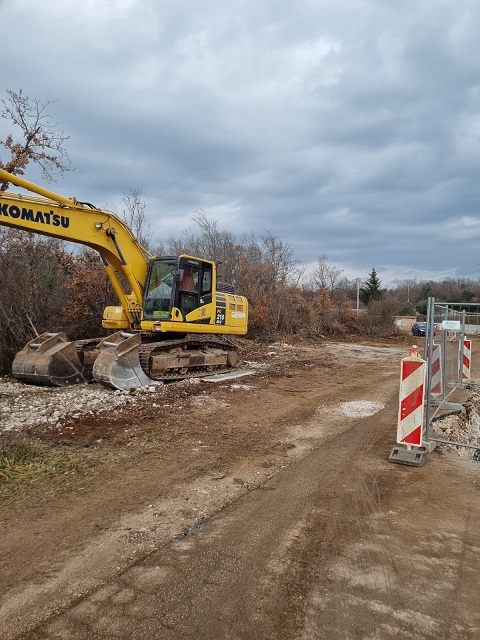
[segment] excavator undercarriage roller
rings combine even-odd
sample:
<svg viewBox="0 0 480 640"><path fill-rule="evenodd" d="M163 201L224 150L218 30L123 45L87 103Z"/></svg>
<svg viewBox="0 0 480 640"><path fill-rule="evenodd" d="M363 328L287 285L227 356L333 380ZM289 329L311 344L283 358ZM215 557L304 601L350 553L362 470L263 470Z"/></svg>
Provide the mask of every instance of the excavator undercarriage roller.
<svg viewBox="0 0 480 640"><path fill-rule="evenodd" d="M78 355L76 343L68 341L64 333L44 333L32 340L20 351L16 355L12 367L12 373L15 378L30 384L49 386L64 386L91 382L92 378L91 371L83 365Z"/></svg>

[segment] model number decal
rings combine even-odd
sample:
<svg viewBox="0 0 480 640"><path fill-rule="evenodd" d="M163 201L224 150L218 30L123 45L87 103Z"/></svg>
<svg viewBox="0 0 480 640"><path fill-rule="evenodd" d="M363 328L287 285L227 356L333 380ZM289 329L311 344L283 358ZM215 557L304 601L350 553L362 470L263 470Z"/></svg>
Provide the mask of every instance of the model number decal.
<svg viewBox="0 0 480 640"><path fill-rule="evenodd" d="M215 324L220 325L225 325L226 315L226 310L218 307L216 308L215 323Z"/></svg>

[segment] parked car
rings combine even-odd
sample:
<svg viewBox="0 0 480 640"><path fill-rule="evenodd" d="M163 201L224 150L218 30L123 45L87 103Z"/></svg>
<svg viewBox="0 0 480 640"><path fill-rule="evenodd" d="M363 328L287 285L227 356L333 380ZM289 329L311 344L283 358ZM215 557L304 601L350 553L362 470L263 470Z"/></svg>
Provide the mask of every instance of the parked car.
<svg viewBox="0 0 480 640"><path fill-rule="evenodd" d="M416 322L412 327L412 336L425 336L427 331L427 323L425 322ZM435 325L433 329L434 335L436 334L436 329Z"/></svg>
<svg viewBox="0 0 480 640"><path fill-rule="evenodd" d="M425 322L416 322L412 327L412 336L424 336L426 335L427 327L427 323Z"/></svg>

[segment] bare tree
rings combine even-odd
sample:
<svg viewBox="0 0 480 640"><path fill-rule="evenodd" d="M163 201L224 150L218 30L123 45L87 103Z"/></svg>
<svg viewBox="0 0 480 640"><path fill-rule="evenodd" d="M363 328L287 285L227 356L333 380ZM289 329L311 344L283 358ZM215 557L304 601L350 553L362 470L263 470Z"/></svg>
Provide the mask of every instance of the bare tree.
<svg viewBox="0 0 480 640"><path fill-rule="evenodd" d="M265 262L273 266L274 279L273 286L280 285L285 285L291 280L292 272L297 262L294 256L294 251L290 244L281 240L270 231L266 231L261 237L263 248L263 257Z"/></svg>
<svg viewBox="0 0 480 640"><path fill-rule="evenodd" d="M122 212L123 218L132 230L134 234L137 238L141 245L150 251L153 241L153 233L146 217L146 204L142 197L142 190L138 189L130 189L124 194L123 201L125 207Z"/></svg>
<svg viewBox="0 0 480 640"><path fill-rule="evenodd" d="M232 233L219 230L217 220L208 217L203 211L196 211L192 218L199 229L185 229L180 240L169 239L168 243L173 256L184 252L194 256L209 259L221 265L220 276L222 280L236 285L236 258L238 254L236 239Z"/></svg>
<svg viewBox="0 0 480 640"><path fill-rule="evenodd" d="M68 138L63 131L59 130L56 122L46 109L56 101L49 101L43 102L36 98L30 98L24 95L21 90L17 93L7 89L7 97L1 100L3 107L1 117L11 122L15 129L15 133L8 134L5 140L0 141L0 145L10 154L10 158L4 162L0 159L0 167L15 175L24 175L24 170L30 161L41 166L43 178L49 182L53 180L55 175L71 170L70 160L64 143ZM0 191L5 191L8 186L8 182L0 182Z"/></svg>
<svg viewBox="0 0 480 640"><path fill-rule="evenodd" d="M32 337L32 324L41 331L45 329L54 330L62 310L67 306L68 293L63 288L68 272L69 257L60 241L53 238L37 238L26 232L1 228L0 234L0 270L2 274L0 285L0 371L6 372L16 350ZM27 97L21 92L6 90L6 97L1 100L0 116L11 124L11 131L4 140L0 140L0 152L5 155L0 161L0 167L15 175L24 175L25 168L31 161L41 167L43 178L51 182L55 175L71 170L69 157L63 143L69 138L58 128L56 122L48 112L51 101L44 102ZM0 181L0 193L8 189L8 182Z"/></svg>
<svg viewBox="0 0 480 640"><path fill-rule="evenodd" d="M319 289L325 289L328 291L332 292L341 285L344 279L342 276L343 270L329 264L326 254L319 257L317 266L312 275L312 283L314 288Z"/></svg>
<svg viewBox="0 0 480 640"><path fill-rule="evenodd" d="M187 243L195 247L196 255L208 258L215 261L220 261L233 260L235 253L235 238L233 234L229 232L219 230L217 220L208 217L203 211L197 211L192 218L200 229L200 234L195 234L190 231L185 232L185 236Z"/></svg>

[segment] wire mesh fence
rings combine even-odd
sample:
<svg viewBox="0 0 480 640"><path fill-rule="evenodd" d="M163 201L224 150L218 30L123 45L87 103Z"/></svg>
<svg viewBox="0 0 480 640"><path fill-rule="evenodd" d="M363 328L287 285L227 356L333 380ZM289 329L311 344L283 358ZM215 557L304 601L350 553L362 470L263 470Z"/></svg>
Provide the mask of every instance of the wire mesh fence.
<svg viewBox="0 0 480 640"><path fill-rule="evenodd" d="M449 412L461 411L462 405L456 402L456 392L476 384L472 372L472 349L474 338L477 342L480 335L480 305L472 303L453 303L439 302L429 297L428 302L423 359L427 361L426 399L425 416L425 435L427 440L474 449L480 449L480 444L463 441L450 440L433 437L430 432L432 421Z"/></svg>

